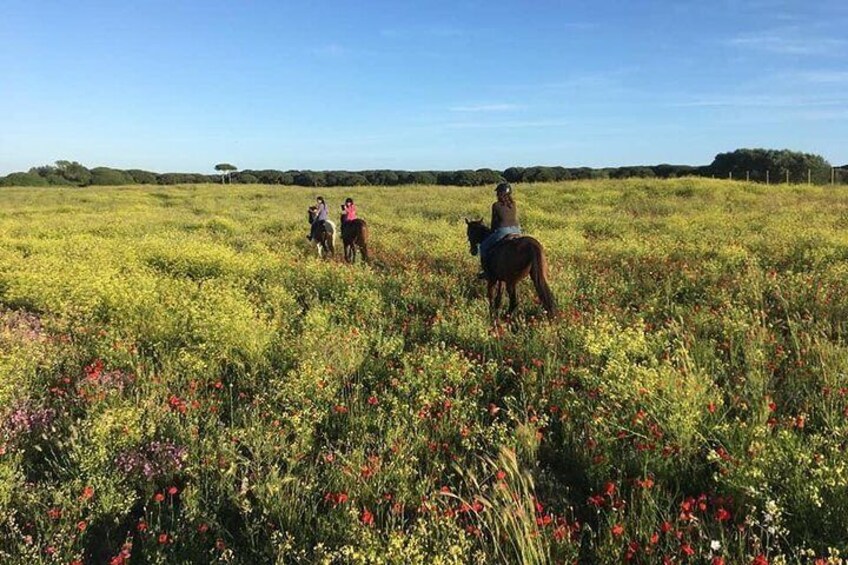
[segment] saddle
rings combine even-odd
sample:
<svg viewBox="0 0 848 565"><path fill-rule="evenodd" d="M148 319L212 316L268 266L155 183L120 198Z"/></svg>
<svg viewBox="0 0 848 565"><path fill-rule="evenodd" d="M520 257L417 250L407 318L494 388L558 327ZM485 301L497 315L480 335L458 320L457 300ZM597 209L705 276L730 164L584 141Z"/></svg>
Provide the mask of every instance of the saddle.
<svg viewBox="0 0 848 565"><path fill-rule="evenodd" d="M334 227L332 223L326 220L316 220L311 228L313 236L316 237L320 234L324 233L329 234L334 234Z"/></svg>
<svg viewBox="0 0 848 565"><path fill-rule="evenodd" d="M522 238L527 237L524 233L512 233L508 234L496 242L488 251L483 261L485 265L486 270L490 269L491 259L495 251L499 249L506 242Z"/></svg>
<svg viewBox="0 0 848 565"><path fill-rule="evenodd" d="M526 237L525 234L516 233L508 234L496 242L491 248L488 253L489 255L501 246L506 242L521 238Z"/></svg>

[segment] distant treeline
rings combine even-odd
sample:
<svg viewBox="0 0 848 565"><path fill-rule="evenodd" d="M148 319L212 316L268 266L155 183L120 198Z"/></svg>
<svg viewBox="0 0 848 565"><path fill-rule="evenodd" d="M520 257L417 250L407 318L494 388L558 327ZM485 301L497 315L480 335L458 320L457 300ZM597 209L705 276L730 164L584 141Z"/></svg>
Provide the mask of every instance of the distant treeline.
<svg viewBox="0 0 848 565"><path fill-rule="evenodd" d="M848 183L848 165L836 170L821 156L785 150L741 149L732 152L719 154L709 166L672 165L636 166L603 168L547 166L511 167L501 171L486 168L473 170L437 171L367 170L363 171L259 170L249 169L221 174L183 173L158 173L136 169L123 170L105 167L88 168L75 161L58 161L53 165L34 167L26 172L16 172L0 178L0 186L71 186L153 184L166 185L201 183L223 183L289 185L312 187L357 186L367 185L388 186L413 184L469 186L490 185L504 180L514 183L552 182L574 180L642 178L675 178L689 176L701 176L776 183L785 182L788 176L790 182L807 182L808 178L814 183L823 184L831 182Z"/></svg>

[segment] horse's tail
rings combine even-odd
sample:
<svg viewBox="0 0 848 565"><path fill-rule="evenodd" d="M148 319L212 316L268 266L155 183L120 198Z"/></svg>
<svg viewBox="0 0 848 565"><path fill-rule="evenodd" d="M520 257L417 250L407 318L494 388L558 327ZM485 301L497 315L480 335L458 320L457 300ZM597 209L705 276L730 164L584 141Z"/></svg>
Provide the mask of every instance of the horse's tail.
<svg viewBox="0 0 848 565"><path fill-rule="evenodd" d="M360 237L360 250L362 254L363 261L368 262L370 259L368 251L368 238L369 232L368 227L364 220L363 220L361 224Z"/></svg>
<svg viewBox="0 0 848 565"><path fill-rule="evenodd" d="M330 220L325 220L326 224L331 235L331 239L330 244L332 252L334 253L334 249L336 244L337 238L337 231L335 223Z"/></svg>
<svg viewBox="0 0 848 565"><path fill-rule="evenodd" d="M557 313L557 309L556 302L547 281L548 271L547 263L542 246L538 243L532 246L533 253L532 254L530 275L536 290L537 294L549 317L554 317Z"/></svg>

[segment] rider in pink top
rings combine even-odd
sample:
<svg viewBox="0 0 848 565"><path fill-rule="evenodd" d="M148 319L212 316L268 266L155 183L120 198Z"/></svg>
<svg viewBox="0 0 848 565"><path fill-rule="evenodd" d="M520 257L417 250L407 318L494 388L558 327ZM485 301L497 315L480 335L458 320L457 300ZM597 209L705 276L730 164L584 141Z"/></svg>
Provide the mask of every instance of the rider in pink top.
<svg viewBox="0 0 848 565"><path fill-rule="evenodd" d="M356 212L356 206L351 198L347 198L344 205L342 206L343 212L345 216L344 221L349 222L357 219Z"/></svg>

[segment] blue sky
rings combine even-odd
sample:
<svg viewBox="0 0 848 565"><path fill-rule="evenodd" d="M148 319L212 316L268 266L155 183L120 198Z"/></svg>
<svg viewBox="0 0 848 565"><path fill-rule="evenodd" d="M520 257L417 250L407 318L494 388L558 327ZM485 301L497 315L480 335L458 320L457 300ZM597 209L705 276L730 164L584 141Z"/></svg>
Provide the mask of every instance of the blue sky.
<svg viewBox="0 0 848 565"><path fill-rule="evenodd" d="M0 29L0 175L65 158L86 164L168 171L210 171L216 162L229 161L241 168L447 169L539 164L581 166L710 162L717 152L752 146L787 148L819 153L837 165L848 163L848 3L844 0L802 0L440 1L141 1L136 2L4 0Z"/></svg>

